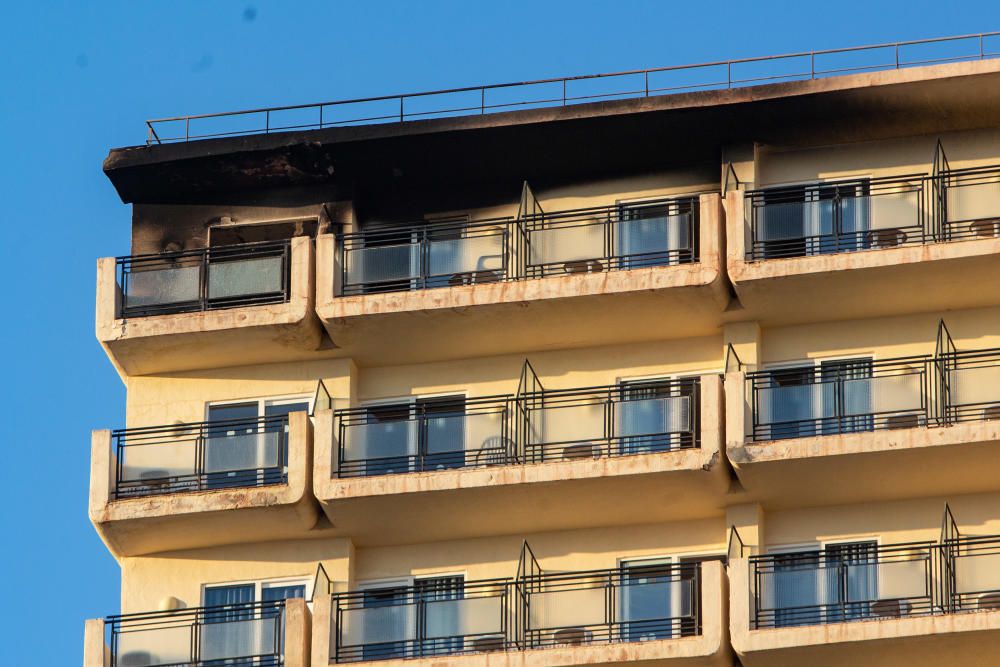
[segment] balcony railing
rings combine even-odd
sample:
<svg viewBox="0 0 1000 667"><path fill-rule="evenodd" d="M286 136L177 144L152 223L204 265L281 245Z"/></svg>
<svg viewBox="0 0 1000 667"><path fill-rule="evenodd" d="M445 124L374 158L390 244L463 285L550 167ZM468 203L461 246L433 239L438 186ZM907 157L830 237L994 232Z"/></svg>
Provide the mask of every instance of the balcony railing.
<svg viewBox="0 0 1000 667"><path fill-rule="evenodd" d="M449 578L447 585L404 586L339 594L333 597L333 630L336 643L333 662L349 662L447 655L508 649L514 645L509 626L511 585L509 579L501 579L471 582L453 581Z"/></svg>
<svg viewBox="0 0 1000 667"><path fill-rule="evenodd" d="M746 386L751 422L747 434L751 442L927 426L1000 419L1000 349L945 352L939 356L920 356L881 360L858 358L825 361L820 364L778 368L746 374Z"/></svg>
<svg viewBox="0 0 1000 667"><path fill-rule="evenodd" d="M696 377L673 380L640 381L608 386L563 390L550 390L524 394L517 406L519 437L526 462L582 459L669 451L699 447L699 382Z"/></svg>
<svg viewBox="0 0 1000 667"><path fill-rule="evenodd" d="M698 261L697 237L699 208L697 198L678 198L604 207L590 208L531 215L522 220L526 247L525 272L528 277L535 277L682 264Z"/></svg>
<svg viewBox="0 0 1000 667"><path fill-rule="evenodd" d="M280 415L251 419L223 420L165 426L117 430L111 433L117 463L114 490L115 499L163 494L287 483L288 433L288 415Z"/></svg>
<svg viewBox="0 0 1000 667"><path fill-rule="evenodd" d="M208 667L212 665L252 665L256 667L277 667L283 664L284 601L239 604L107 617L106 625L111 656L110 667Z"/></svg>
<svg viewBox="0 0 1000 667"><path fill-rule="evenodd" d="M750 557L751 627L755 629L789 627L880 619L895 619L937 614L1000 610L1000 536L960 537L937 543L930 542L880 545L873 541L828 545L824 548Z"/></svg>
<svg viewBox="0 0 1000 667"><path fill-rule="evenodd" d="M457 222L438 223L406 228L377 229L339 236L342 295L415 290L469 284L498 282L512 278L510 265L512 220L506 218L473 223Z"/></svg>
<svg viewBox="0 0 1000 667"><path fill-rule="evenodd" d="M116 259L119 286L121 297L120 317L125 318L191 312L286 302L289 298L290 266L290 242L284 241L213 247L185 251L123 257Z"/></svg>
<svg viewBox="0 0 1000 667"><path fill-rule="evenodd" d="M464 582L459 578L418 580L414 586L375 588L333 595L333 634L336 644L331 660L337 663L516 650L616 642L636 642L698 635L701 631L700 564L692 563L561 573L537 573L517 578Z"/></svg>
<svg viewBox="0 0 1000 667"><path fill-rule="evenodd" d="M651 380L577 389L538 391L516 395L401 404L378 404L334 413L338 477L349 477L555 461L565 461L672 451L700 447L700 383L697 377L668 380Z"/></svg>
<svg viewBox="0 0 1000 667"><path fill-rule="evenodd" d="M701 630L701 616L699 607L700 567L697 563L646 565L641 567L566 573L548 573L526 580L525 646L531 648L578 644L645 641L699 635Z"/></svg>
<svg viewBox="0 0 1000 667"><path fill-rule="evenodd" d="M747 191L745 195L750 232L747 260L761 260L889 248L939 242L1000 237L1000 166L945 171L935 176L915 175L881 178L867 178Z"/></svg>
<svg viewBox="0 0 1000 667"><path fill-rule="evenodd" d="M340 295L414 290L535 278L698 262L698 197L653 200L613 206L533 214L520 219L500 218L473 222L444 222L371 230L339 236Z"/></svg>

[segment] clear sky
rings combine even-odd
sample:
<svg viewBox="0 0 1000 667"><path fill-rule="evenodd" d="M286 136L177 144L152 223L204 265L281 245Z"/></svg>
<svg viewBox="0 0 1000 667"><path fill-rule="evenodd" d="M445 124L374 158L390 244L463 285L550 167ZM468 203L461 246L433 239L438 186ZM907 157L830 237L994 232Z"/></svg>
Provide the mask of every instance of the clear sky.
<svg viewBox="0 0 1000 667"><path fill-rule="evenodd" d="M4 465L0 466L0 570L7 578L0 622L0 664L22 667L75 665L81 662L84 619L118 612L118 569L86 518L90 430L123 426L125 389L93 336L95 258L128 253L130 214L100 170L108 148L143 143L145 118L676 64L995 30L1000 29L1000 7L995 0L972 1L702 2L578 1L334 2L185 2L52 2L6 0L0 20L0 174L4 300L2 338L11 373L1 386L7 411Z"/></svg>

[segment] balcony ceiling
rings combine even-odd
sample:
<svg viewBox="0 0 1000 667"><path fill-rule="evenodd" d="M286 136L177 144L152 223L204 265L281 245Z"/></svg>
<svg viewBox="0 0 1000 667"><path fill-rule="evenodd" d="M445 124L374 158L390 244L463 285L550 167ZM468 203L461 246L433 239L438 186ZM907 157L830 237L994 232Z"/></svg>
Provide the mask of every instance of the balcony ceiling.
<svg viewBox="0 0 1000 667"><path fill-rule="evenodd" d="M753 141L781 145L826 145L1000 125L1000 59L737 88L463 117L203 140L181 143L112 149L103 168L125 203L231 203L259 198L261 189L284 189L290 199L320 202L365 195L364 200L411 198L426 188L476 194L478 205L510 200L524 179L548 186L700 164L714 177L723 145Z"/></svg>

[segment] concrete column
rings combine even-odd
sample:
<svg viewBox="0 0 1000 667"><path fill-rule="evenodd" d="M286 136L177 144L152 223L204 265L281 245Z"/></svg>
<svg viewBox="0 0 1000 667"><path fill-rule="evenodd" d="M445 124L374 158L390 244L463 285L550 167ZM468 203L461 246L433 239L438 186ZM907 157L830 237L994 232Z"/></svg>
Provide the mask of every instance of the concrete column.
<svg viewBox="0 0 1000 667"><path fill-rule="evenodd" d="M340 282L341 274L335 236L331 234L323 234L316 237L316 305L331 303L340 290Z"/></svg>
<svg viewBox="0 0 1000 667"><path fill-rule="evenodd" d="M750 232L744 203L745 193L744 189L736 189L727 193L724 203L725 215L727 268L731 277L737 277L741 275L739 268L745 261Z"/></svg>
<svg viewBox="0 0 1000 667"><path fill-rule="evenodd" d="M699 261L708 266L718 267L720 271L724 268L726 260L725 241L725 218L720 194L713 193L699 195Z"/></svg>
<svg viewBox="0 0 1000 667"><path fill-rule="evenodd" d="M110 651L105 642L105 623L103 619L88 619L85 624L84 651L83 667L108 667L110 663Z"/></svg>
<svg viewBox="0 0 1000 667"><path fill-rule="evenodd" d="M725 374L725 423L724 430L727 452L742 446L746 441L748 427L747 412L748 412L745 397L746 386L745 374L739 370Z"/></svg>
<svg viewBox="0 0 1000 667"><path fill-rule="evenodd" d="M746 558L731 559L727 565L729 584L729 632L731 644L738 655L742 656L747 645L747 640L750 629L750 592L749 563Z"/></svg>
<svg viewBox="0 0 1000 667"><path fill-rule="evenodd" d="M312 620L311 615L304 599L288 599L285 603L284 652L284 667L310 667Z"/></svg>
<svg viewBox="0 0 1000 667"><path fill-rule="evenodd" d="M724 402L722 381L719 375L715 374L699 376L701 399L701 405L696 407L700 412L701 419L700 426L701 430L700 437L701 447L707 451L722 451L723 446L724 420Z"/></svg>
<svg viewBox="0 0 1000 667"><path fill-rule="evenodd" d="M313 241L309 236L293 237L290 242L291 257L290 286L290 303L307 303L310 314L314 309L315 305L316 283L315 266L313 254Z"/></svg>
<svg viewBox="0 0 1000 667"><path fill-rule="evenodd" d="M744 544L752 554L759 554L763 552L765 545L765 516L762 506L758 503L747 503L726 508L726 525L735 528ZM730 585L735 585L732 581Z"/></svg>
<svg viewBox="0 0 1000 667"><path fill-rule="evenodd" d="M116 462L111 455L111 430L93 430L92 434L89 500L89 514L92 521L98 520L111 500L116 474Z"/></svg>
<svg viewBox="0 0 1000 667"><path fill-rule="evenodd" d="M335 376L322 379L332 399L333 409L315 410L314 419L315 436L313 447L314 454L313 475L313 482L321 485L331 479L336 470L337 436L334 415L335 410L357 406L358 380L358 368L352 359L345 359L340 362L340 373Z"/></svg>
<svg viewBox="0 0 1000 667"><path fill-rule="evenodd" d="M313 598L311 640L312 667L328 667L334 647L331 640L332 636L332 596L325 591L315 593Z"/></svg>
<svg viewBox="0 0 1000 667"><path fill-rule="evenodd" d="M725 359L731 345L743 366L743 370L756 370L761 364L761 330L758 322L754 321L726 323L723 327L723 354Z"/></svg>

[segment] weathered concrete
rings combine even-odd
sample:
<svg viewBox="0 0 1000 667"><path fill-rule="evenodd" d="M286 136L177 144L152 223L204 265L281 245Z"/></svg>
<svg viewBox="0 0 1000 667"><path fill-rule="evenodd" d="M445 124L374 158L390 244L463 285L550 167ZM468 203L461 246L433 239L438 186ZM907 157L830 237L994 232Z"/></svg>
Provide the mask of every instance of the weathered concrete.
<svg viewBox="0 0 1000 667"><path fill-rule="evenodd" d="M724 249L722 209L719 195L700 196L700 259L697 263L433 289L336 297L334 291L336 252L333 239L320 237L317 242L317 312L339 352L366 364L379 365L486 356L509 353L688 337L715 334L723 320L723 312L729 301L729 288L724 273ZM399 331L406 331L405 345L400 342Z"/></svg>
<svg viewBox="0 0 1000 667"><path fill-rule="evenodd" d="M333 412L317 412L314 482L315 493L338 535L350 535L359 546L429 541L491 535L524 534L541 531L689 519L724 515L724 495L730 482L722 448L722 391L719 376L701 376L701 448L661 453L591 459L346 478L335 478L332 465L336 458Z"/></svg>
<svg viewBox="0 0 1000 667"><path fill-rule="evenodd" d="M92 522L111 552L119 557L218 545L293 538L306 536L321 515L312 491L312 425L306 413L293 413L289 416L287 484L179 493L112 500L116 462L112 455L110 431L97 431L93 433L89 514Z"/></svg>
<svg viewBox="0 0 1000 667"><path fill-rule="evenodd" d="M105 623L103 619L88 619L85 624L84 641L84 654L83 667L110 667L111 661L110 649L105 642Z"/></svg>
<svg viewBox="0 0 1000 667"><path fill-rule="evenodd" d="M96 329L97 338L122 376L244 365L248 362L247 350L252 349L254 363L290 361L316 358L323 332L315 314L315 271L312 242L309 237L295 237L291 242L290 298L286 303L125 319L121 318L114 258L103 258L98 261Z"/></svg>
<svg viewBox="0 0 1000 667"><path fill-rule="evenodd" d="M965 667L993 667L1000 652L1000 611L995 611L838 623L800 627L751 630L749 612L751 605L749 581L749 565L747 559L735 559L729 562L730 630L732 645L745 667L842 667L846 665L863 665L875 667L938 667L942 665L961 665Z"/></svg>

